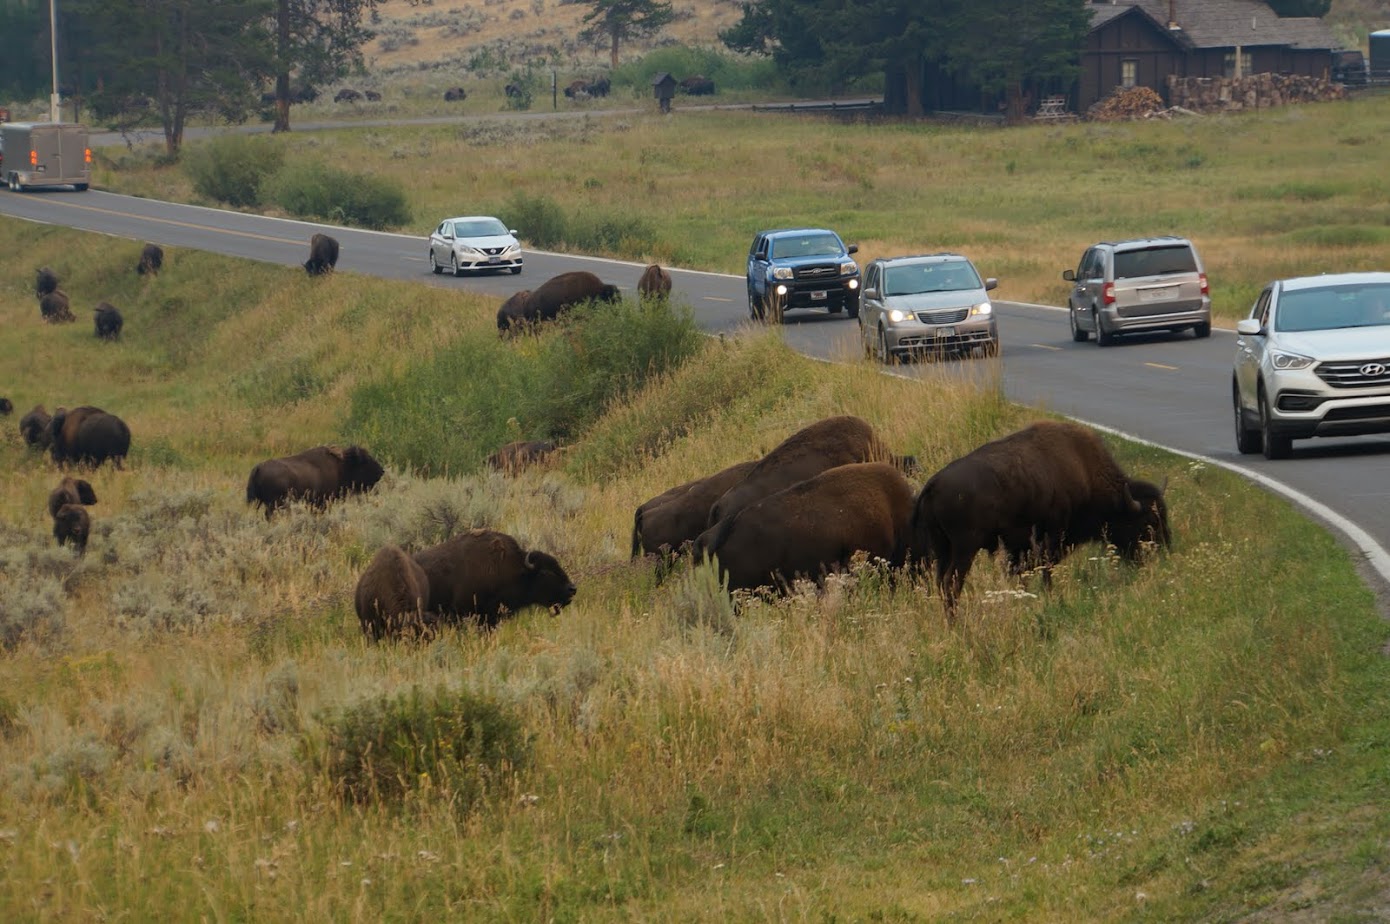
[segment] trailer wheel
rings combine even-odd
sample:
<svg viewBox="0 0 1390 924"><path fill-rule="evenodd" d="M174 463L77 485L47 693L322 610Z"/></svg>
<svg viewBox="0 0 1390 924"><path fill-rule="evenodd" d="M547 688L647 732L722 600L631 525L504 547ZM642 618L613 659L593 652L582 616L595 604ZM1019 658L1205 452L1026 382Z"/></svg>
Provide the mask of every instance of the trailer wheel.
<svg viewBox="0 0 1390 924"><path fill-rule="evenodd" d="M87 183L80 183L75 185L76 191L87 191L89 187Z"/></svg>

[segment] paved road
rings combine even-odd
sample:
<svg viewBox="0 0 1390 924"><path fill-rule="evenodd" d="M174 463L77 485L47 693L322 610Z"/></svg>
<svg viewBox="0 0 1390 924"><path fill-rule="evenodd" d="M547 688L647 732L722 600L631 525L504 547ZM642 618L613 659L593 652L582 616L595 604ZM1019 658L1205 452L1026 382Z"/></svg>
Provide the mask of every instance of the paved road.
<svg viewBox="0 0 1390 924"><path fill-rule="evenodd" d="M1241 469L1271 487L1305 496L1312 511L1342 529L1387 581L1390 575L1390 482L1383 476L1390 457L1390 439L1374 437L1296 442L1293 459L1276 463L1238 455L1233 447L1229 384L1234 335L1217 329L1209 340L1163 335L1135 338L1105 349L1072 342L1063 311L1048 307L999 300L1003 380L1009 397ZM319 230L330 232L342 242L339 270L451 288L465 287L502 298L566 270L587 269L631 291L643 267L623 261L528 251L524 274L458 279L430 274L423 238L348 229L89 191L14 194L0 191L0 214L107 234L295 266L306 257L308 236ZM689 302L702 329L712 333L736 331L748 317L742 277L673 269L675 291ZM808 312L788 313L785 338L793 348L819 358L844 359L860 355L855 321ZM1000 368L990 361L969 360L905 367L904 374L990 377Z"/></svg>

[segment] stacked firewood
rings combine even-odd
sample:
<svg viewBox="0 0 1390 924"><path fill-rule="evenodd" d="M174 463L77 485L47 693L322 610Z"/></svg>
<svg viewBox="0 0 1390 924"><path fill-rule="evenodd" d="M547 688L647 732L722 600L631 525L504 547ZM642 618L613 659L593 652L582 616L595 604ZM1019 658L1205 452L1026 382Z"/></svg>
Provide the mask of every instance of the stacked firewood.
<svg viewBox="0 0 1390 924"><path fill-rule="evenodd" d="M1252 109L1345 98L1345 87L1321 77L1260 73L1241 78L1169 78L1169 94L1174 103L1196 111L1207 112Z"/></svg>
<svg viewBox="0 0 1390 924"><path fill-rule="evenodd" d="M1165 105L1161 97L1150 87L1137 86L1129 88L1117 87L1111 94L1092 105L1087 111L1087 119L1094 121L1124 121L1150 118L1155 113L1165 110Z"/></svg>

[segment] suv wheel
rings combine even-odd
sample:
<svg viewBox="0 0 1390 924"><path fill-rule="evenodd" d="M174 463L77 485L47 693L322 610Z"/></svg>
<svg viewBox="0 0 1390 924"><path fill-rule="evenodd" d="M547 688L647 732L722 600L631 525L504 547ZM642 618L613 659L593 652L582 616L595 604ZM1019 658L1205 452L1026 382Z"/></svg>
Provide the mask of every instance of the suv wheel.
<svg viewBox="0 0 1390 924"><path fill-rule="evenodd" d="M437 261L435 254L432 248L431 248L429 256L429 261L431 269L434 274L442 274L443 268Z"/></svg>
<svg viewBox="0 0 1390 924"><path fill-rule="evenodd" d="M859 317L860 309L860 302L857 296L847 299L846 306L846 313L849 318L854 319Z"/></svg>
<svg viewBox="0 0 1390 924"><path fill-rule="evenodd" d="M762 301L755 294L749 293L749 314L752 321L763 321L765 316L765 308Z"/></svg>
<svg viewBox="0 0 1390 924"><path fill-rule="evenodd" d="M1245 416L1240 402L1239 385L1233 380L1232 389L1236 443L1238 451L1242 454L1249 455L1260 451L1263 444L1262 430L1258 427L1247 427L1245 420Z"/></svg>
<svg viewBox="0 0 1390 924"><path fill-rule="evenodd" d="M879 358L885 364L889 365L894 364L896 357L889 349L885 330L879 326L877 337Z"/></svg>
<svg viewBox="0 0 1390 924"><path fill-rule="evenodd" d="M984 357L991 358L998 356L1000 351L1000 340L996 337L990 340L981 347L981 353Z"/></svg>
<svg viewBox="0 0 1390 924"><path fill-rule="evenodd" d="M1098 312L1093 311L1093 320L1095 328L1096 341L1098 346L1105 347L1113 345L1115 341L1115 335L1105 330L1099 318Z"/></svg>
<svg viewBox="0 0 1390 924"><path fill-rule="evenodd" d="M1264 457L1270 460L1287 459L1291 455L1292 440L1288 435L1275 433L1272 429L1272 423L1267 399L1262 387L1258 397Z"/></svg>
<svg viewBox="0 0 1390 924"><path fill-rule="evenodd" d="M1209 338L1211 333L1211 326L1210 322L1196 324L1193 329L1195 337L1199 339Z"/></svg>
<svg viewBox="0 0 1390 924"><path fill-rule="evenodd" d="M1072 338L1074 342L1086 342L1089 338L1089 333L1083 329L1079 328L1076 322L1076 314L1074 310L1068 309L1069 321Z"/></svg>

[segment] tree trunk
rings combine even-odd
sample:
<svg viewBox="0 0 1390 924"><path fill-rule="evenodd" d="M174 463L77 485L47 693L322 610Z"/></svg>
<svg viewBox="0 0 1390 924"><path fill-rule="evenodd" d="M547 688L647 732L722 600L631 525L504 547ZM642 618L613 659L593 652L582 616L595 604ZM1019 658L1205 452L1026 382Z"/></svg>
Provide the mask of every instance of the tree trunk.
<svg viewBox="0 0 1390 924"><path fill-rule="evenodd" d="M905 100L906 114L911 117L921 117L925 115L923 103L923 65L921 60L913 59L907 65L905 76Z"/></svg>
<svg viewBox="0 0 1390 924"><path fill-rule="evenodd" d="M1015 81L1010 83L1007 89L1006 104L1006 121L1010 124L1017 124L1023 122L1025 117L1025 100L1021 82Z"/></svg>
<svg viewBox="0 0 1390 924"><path fill-rule="evenodd" d="M619 51L619 30L615 28L611 31L610 64L613 70L618 69Z"/></svg>
<svg viewBox="0 0 1390 924"><path fill-rule="evenodd" d="M276 15L278 70L276 81L276 114L273 132L290 131L289 111L290 101L290 83L286 60L289 52L290 36L290 23L289 0L277 0L277 10Z"/></svg>

